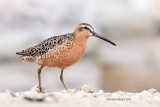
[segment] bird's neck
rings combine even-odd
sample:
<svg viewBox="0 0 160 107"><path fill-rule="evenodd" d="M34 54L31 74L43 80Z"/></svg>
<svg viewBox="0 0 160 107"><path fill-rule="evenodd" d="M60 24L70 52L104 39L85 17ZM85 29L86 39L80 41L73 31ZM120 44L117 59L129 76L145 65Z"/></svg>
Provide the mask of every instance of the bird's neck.
<svg viewBox="0 0 160 107"><path fill-rule="evenodd" d="M75 46L76 47L78 48L74 50L78 50L76 51L80 53L83 55L85 51L86 50L88 37L81 35L76 35L75 38L75 42L74 40Z"/></svg>
<svg viewBox="0 0 160 107"><path fill-rule="evenodd" d="M87 41L89 37L87 34L75 34L75 41L78 42L85 43L83 44L87 43Z"/></svg>

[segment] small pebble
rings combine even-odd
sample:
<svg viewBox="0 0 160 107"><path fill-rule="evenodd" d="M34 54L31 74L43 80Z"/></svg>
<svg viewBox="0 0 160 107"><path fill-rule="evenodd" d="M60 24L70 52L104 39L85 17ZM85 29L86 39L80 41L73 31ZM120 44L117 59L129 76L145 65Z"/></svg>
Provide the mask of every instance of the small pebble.
<svg viewBox="0 0 160 107"><path fill-rule="evenodd" d="M82 87L80 90L87 93L93 93L94 92L93 89L92 90L89 86L85 85L83 86Z"/></svg>
<svg viewBox="0 0 160 107"><path fill-rule="evenodd" d="M156 93L158 91L154 89L149 89L148 92L150 92L152 94Z"/></svg>

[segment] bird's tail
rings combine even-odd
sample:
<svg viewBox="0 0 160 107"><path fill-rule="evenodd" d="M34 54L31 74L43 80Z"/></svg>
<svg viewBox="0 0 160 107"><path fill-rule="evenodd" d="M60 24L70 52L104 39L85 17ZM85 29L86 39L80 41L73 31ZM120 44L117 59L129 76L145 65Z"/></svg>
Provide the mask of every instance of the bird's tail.
<svg viewBox="0 0 160 107"><path fill-rule="evenodd" d="M18 59L21 61L34 62L35 62L36 58L35 60L35 57L31 56L28 51L29 50L23 50L20 52L16 52L17 55L23 55Z"/></svg>
<svg viewBox="0 0 160 107"><path fill-rule="evenodd" d="M16 52L17 55L23 55L22 52Z"/></svg>
<svg viewBox="0 0 160 107"><path fill-rule="evenodd" d="M23 50L20 52L16 52L17 55L27 56L31 56L30 55L27 50Z"/></svg>

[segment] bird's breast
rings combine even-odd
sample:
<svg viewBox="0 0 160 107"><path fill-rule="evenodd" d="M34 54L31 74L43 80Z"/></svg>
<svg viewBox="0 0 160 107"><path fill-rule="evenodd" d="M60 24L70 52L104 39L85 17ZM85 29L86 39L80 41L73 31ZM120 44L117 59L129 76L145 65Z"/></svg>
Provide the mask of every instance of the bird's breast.
<svg viewBox="0 0 160 107"><path fill-rule="evenodd" d="M84 53L87 45L87 38L75 38L75 40L71 41L67 41L59 46L55 49L50 49L47 53L43 55L38 59L37 60L36 62L40 65L51 67L55 67L59 68L64 69L69 66L75 63L80 60Z"/></svg>

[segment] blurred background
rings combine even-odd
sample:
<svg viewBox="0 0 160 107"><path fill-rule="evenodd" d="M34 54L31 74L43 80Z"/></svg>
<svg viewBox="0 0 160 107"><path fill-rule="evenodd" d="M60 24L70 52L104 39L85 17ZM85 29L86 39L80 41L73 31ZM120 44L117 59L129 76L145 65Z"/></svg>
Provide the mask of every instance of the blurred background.
<svg viewBox="0 0 160 107"><path fill-rule="evenodd" d="M160 90L160 0L86 0L0 0L0 92L3 92L8 89L15 91L27 91L32 87L38 85L37 69L40 67L34 63L25 63L18 61L18 56L14 53L35 45L45 39L49 38L49 37L73 32L78 24L83 22L91 24L96 32L108 38L117 44L117 47L93 37L89 38L86 52L82 59L77 63L67 68L64 72L64 80L67 86L71 89L76 88L78 91L82 85L88 85L96 91L102 89L107 92L122 91L138 92L152 88ZM45 67L42 71L42 85L49 91L59 91L64 89L59 78L60 74L60 69L56 68L49 68Z"/></svg>

